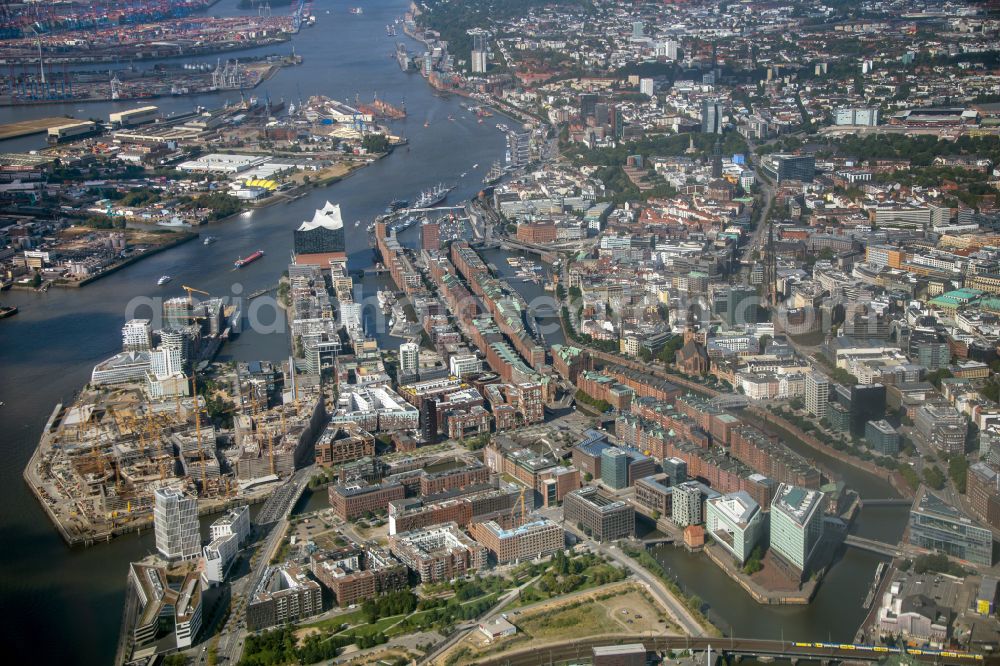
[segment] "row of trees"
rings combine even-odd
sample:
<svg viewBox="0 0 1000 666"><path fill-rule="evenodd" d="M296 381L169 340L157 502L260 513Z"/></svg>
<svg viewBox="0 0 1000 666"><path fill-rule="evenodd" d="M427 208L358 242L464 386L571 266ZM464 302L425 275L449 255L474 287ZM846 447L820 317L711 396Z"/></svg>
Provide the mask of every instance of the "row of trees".
<svg viewBox="0 0 1000 666"><path fill-rule="evenodd" d="M247 637L240 666L276 666L284 664L297 663L309 664L335 658L343 647L354 644L363 649L387 642L387 637L380 632L368 635L356 635L351 632L329 636L318 634L308 635L300 647L292 627L283 627L278 629L257 635L252 633Z"/></svg>
<svg viewBox="0 0 1000 666"><path fill-rule="evenodd" d="M367 623L371 624L381 618L410 613L417 608L417 598L410 589L391 592L365 601L362 606L362 612Z"/></svg>

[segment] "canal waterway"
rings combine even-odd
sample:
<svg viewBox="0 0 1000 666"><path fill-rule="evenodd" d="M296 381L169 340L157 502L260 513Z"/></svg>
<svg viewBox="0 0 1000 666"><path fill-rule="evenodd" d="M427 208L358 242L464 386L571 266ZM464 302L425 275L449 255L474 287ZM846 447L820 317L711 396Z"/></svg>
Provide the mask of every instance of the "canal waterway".
<svg viewBox="0 0 1000 666"><path fill-rule="evenodd" d="M10 663L109 663L114 654L128 563L154 552L152 532L129 536L87 549L67 549L22 481L21 473L55 404L70 400L87 379L94 364L120 350L120 329L135 300L183 295L179 285L189 285L219 296L237 297L274 284L290 259L292 230L327 200L341 204L347 227L347 242L352 272L373 265L364 227L393 198L413 199L418 191L439 182L458 184L448 201L461 202L476 194L491 163L504 157L504 137L488 120L481 124L459 105L460 98L435 94L417 74L403 74L390 56L397 39L409 42L411 52L420 47L404 37L387 38L383 27L407 9L404 0L369 0L362 16L349 15L345 4L319 0L313 4L318 26L305 29L286 48L304 56L304 65L285 69L252 93L288 102L319 93L342 100L369 99L375 93L394 104L405 100L409 117L390 126L410 140L409 146L331 186L316 190L290 204L264 209L203 229L220 240L208 247L197 240L144 260L79 290L50 289L47 293L5 292L3 302L19 306L21 313L0 323L0 495L0 605L6 610L2 631ZM657 554L690 593L698 595L741 636L784 636L846 639L858 625L860 605L878 558L849 550L825 582L811 607L761 608L703 558L677 549L663 549ZM289 352L283 317L265 307L257 314L261 322L275 322L274 333L247 331L222 351L223 360L283 359ZM106 119L109 112L138 106L127 102L2 108L0 122L62 114ZM897 533L906 515L898 509L867 509L856 527L859 533L872 536ZM239 94L234 92L152 101L169 114L187 111L198 105L215 107ZM41 148L43 136L0 142L0 152ZM517 282L512 285L530 302L545 295L541 285ZM233 271L232 261L262 248L266 257L239 271ZM501 251L486 253L501 275L513 274ZM365 278L359 298L372 297L385 278ZM222 0L209 13L223 15L236 12L237 0ZM326 493L320 490L302 501L307 509L326 505ZM563 342L557 326L545 327L547 343ZM861 493L888 498L892 490L875 485ZM157 277L166 274L174 278L166 287L156 287ZM257 55L284 50L272 47L246 52ZM538 314L552 323L557 312L541 310ZM854 474L833 460L828 468Z"/></svg>

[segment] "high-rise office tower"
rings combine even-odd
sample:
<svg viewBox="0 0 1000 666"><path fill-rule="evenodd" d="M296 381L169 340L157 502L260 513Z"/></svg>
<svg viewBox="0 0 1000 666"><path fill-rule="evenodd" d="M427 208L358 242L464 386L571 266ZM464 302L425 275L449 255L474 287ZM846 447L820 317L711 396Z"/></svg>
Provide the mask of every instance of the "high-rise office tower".
<svg viewBox="0 0 1000 666"><path fill-rule="evenodd" d="M419 347L416 343L408 342L400 345L399 350L399 368L400 374L417 374L419 367Z"/></svg>
<svg viewBox="0 0 1000 666"><path fill-rule="evenodd" d="M192 322L192 305L187 298L181 297L177 297L163 301L163 327L167 328L180 329L188 325Z"/></svg>
<svg viewBox="0 0 1000 666"><path fill-rule="evenodd" d="M471 52L471 69L473 73L484 73L488 70L487 41L487 33L478 30L472 33L473 41L473 48Z"/></svg>
<svg viewBox="0 0 1000 666"><path fill-rule="evenodd" d="M702 103L702 132L707 133L722 134L722 105L718 100L706 99Z"/></svg>
<svg viewBox="0 0 1000 666"><path fill-rule="evenodd" d="M829 404L829 380L823 375L817 372L811 372L806 376L805 383L805 404L810 413L819 418L823 418L827 415Z"/></svg>
<svg viewBox="0 0 1000 666"><path fill-rule="evenodd" d="M197 499L172 488L160 488L154 492L154 527L156 547L163 556L169 559L186 559L196 557L201 553L197 503Z"/></svg>

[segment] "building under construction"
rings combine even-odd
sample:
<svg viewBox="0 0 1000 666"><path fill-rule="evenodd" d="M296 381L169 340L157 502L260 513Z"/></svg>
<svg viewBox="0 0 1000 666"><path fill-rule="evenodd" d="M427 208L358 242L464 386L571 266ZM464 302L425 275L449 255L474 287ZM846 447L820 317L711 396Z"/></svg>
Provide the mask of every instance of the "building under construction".
<svg viewBox="0 0 1000 666"><path fill-rule="evenodd" d="M179 396L158 402L149 401L141 388L125 386L112 389L85 390L72 405L57 407L43 433L40 444L25 473L27 480L69 543L85 542L136 529L151 521L154 490L167 486L198 492L200 497L222 499L235 494L236 486L220 476L214 428L210 426L203 399Z"/></svg>
<svg viewBox="0 0 1000 666"><path fill-rule="evenodd" d="M260 483L290 474L296 467L313 463L313 445L326 418L320 387L298 387L294 373L288 376L286 364L251 363L238 368L236 373L215 372L211 378L177 376L192 385L161 399L151 398L142 381L131 381L84 390L72 405L56 407L41 437L39 446L25 470L25 478L69 544L87 543L146 527L152 522L153 494L160 487L170 487L197 495L201 511L221 509L230 501L245 500L258 491Z"/></svg>
<svg viewBox="0 0 1000 666"><path fill-rule="evenodd" d="M233 447L226 452L226 459L241 484L247 487L254 481L290 475L297 467L314 463L314 445L326 420L326 411L322 393L317 386L303 387L287 363L281 369L270 363L242 364L237 373L238 395L236 399L237 411L234 417Z"/></svg>

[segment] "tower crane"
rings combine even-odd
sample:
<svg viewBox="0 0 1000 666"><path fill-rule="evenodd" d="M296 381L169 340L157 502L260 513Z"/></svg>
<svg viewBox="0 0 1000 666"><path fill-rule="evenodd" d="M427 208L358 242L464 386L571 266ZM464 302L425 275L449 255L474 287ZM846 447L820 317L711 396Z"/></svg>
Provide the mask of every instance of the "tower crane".
<svg viewBox="0 0 1000 666"><path fill-rule="evenodd" d="M511 509L511 516L513 527L521 527L526 521L525 496L526 488L522 486L518 500ZM519 522L516 518L518 505L520 508L520 517Z"/></svg>
<svg viewBox="0 0 1000 666"><path fill-rule="evenodd" d="M201 471L202 488L202 492L207 492L207 487L205 461L202 445L202 440L200 426L200 403L197 391L197 381L196 372L192 372L192 391L195 402L195 418L196 434Z"/></svg>
<svg viewBox="0 0 1000 666"><path fill-rule="evenodd" d="M182 285L182 289L187 292L188 304L192 306L193 302L192 293L199 293L208 296L210 295L209 292L195 288L186 285Z"/></svg>

